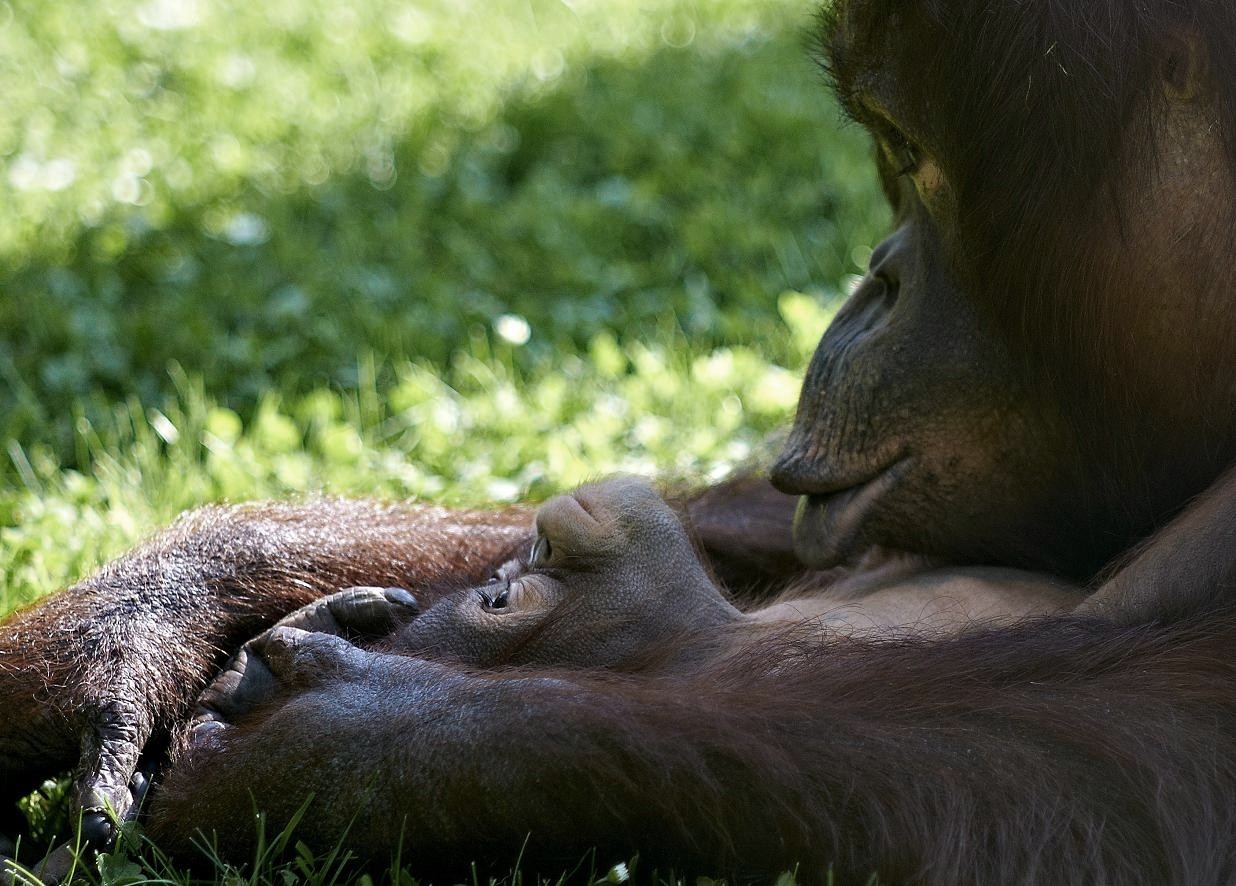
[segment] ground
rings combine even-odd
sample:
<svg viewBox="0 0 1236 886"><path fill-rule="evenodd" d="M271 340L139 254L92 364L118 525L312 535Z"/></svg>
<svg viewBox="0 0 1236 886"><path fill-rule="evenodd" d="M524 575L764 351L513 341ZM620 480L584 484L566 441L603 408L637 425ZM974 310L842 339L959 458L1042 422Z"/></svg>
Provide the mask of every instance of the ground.
<svg viewBox="0 0 1236 886"><path fill-rule="evenodd" d="M788 0L441 0L425 2L310 0L65 0L46 7L0 6L0 359L0 613L69 583L191 506L209 501L326 493L393 496L478 505L537 498L614 469L709 479L750 458L791 415L801 369L830 313L886 223L861 132L844 128L806 54L812 7Z"/></svg>

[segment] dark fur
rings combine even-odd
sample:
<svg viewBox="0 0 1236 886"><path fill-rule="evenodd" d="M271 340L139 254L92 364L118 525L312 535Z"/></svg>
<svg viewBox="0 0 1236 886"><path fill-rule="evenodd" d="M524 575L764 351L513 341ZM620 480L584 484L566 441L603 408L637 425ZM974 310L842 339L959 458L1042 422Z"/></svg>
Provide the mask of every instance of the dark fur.
<svg viewBox="0 0 1236 886"><path fill-rule="evenodd" d="M1228 147L1230 176L1236 181L1236 5L1208 0L980 2L976 0L839 0L821 12L817 43L820 60L849 115L866 122L854 100L855 74L874 54L886 51L887 24L895 13L912 37L894 46L907 103L931 109L930 138L945 162L959 212L949 267L1000 327L1019 359L1026 384L1060 407L1074 436L1072 443L1086 467L1071 483L1073 502L1060 513L1084 515L1068 532L1086 546L1072 554L1087 575L1159 526L1236 460L1236 388L1220 377L1236 338L1236 311L1189 330L1186 318L1178 334L1198 339L1191 366L1158 363L1153 342L1140 342L1141 353L1129 353L1125 342L1140 337L1136 281L1122 272L1129 256L1119 248L1097 249L1097 233L1127 226L1129 215L1147 212L1126 198L1151 175L1158 161L1156 144L1166 113L1161 72L1177 41L1197 40L1214 93L1215 121ZM1190 300L1199 306L1232 298L1200 266ZM1143 392L1131 383L1132 360L1162 367ZM886 192L900 213L905 196L885 167ZM1178 404L1180 415L1166 419L1149 404L1160 399ZM1182 425L1193 436L1169 441L1165 423ZM1228 206L1229 245L1236 247L1236 210ZM1181 232L1181 249L1191 248L1188 232Z"/></svg>
<svg viewBox="0 0 1236 886"><path fill-rule="evenodd" d="M358 780L322 783L298 836L328 847L338 832L332 813L340 805L353 817L348 846L381 859L401 829L406 854L430 869L480 858L503 864L521 853L530 867L551 873L596 846L605 865L639 853L646 864L669 862L688 870L765 876L795 864L805 882L818 881L830 867L842 883L863 882L874 872L888 883L1218 884L1236 877L1236 709L1231 698L1236 615L1220 611L1167 626L1120 627L1094 620L1066 619L977 634L949 642L841 643L826 649L790 634L724 660L697 676L645 678L573 671L477 674L453 702L449 726L435 727L435 704L422 704L408 720L393 701L386 711L390 729L411 725L408 769L381 769L380 784L355 802L371 743L344 724L346 747L331 759ZM303 798L279 771L256 765L276 727L264 719L176 773L157 803L156 830L175 847L208 821L232 852L252 839L230 782L238 771L277 823L296 810ZM327 741L303 728L290 762L313 759ZM506 708L484 694L500 683L520 686L519 699ZM412 685L427 678L411 664L394 675ZM429 806L412 799L444 784Z"/></svg>

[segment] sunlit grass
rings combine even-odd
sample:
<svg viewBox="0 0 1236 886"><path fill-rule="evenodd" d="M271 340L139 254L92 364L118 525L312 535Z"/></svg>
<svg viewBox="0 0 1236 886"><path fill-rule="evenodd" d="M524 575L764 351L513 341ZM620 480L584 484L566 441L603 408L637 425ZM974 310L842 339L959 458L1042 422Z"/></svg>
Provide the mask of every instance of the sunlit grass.
<svg viewBox="0 0 1236 886"><path fill-rule="evenodd" d="M624 471L707 481L760 456L765 436L786 424L798 393L798 375L743 347L728 348L697 355L673 343L620 345L602 333L582 352L527 372L515 369L507 355L486 350L482 339L475 350L460 353L447 371L403 361L385 369L395 381L380 392L374 359L362 360L358 388L346 393L321 390L297 397L265 396L248 421L217 403L183 372L173 372L179 392L156 408L131 398L101 420L76 422L75 461L85 469L63 468L50 445L9 443L9 456L18 467L17 482L0 487L0 612L79 577L183 510L204 502L325 493L419 498L451 503L496 503L539 498L607 472ZM810 297L791 293L780 298L786 341L811 343L826 323L827 310Z"/></svg>

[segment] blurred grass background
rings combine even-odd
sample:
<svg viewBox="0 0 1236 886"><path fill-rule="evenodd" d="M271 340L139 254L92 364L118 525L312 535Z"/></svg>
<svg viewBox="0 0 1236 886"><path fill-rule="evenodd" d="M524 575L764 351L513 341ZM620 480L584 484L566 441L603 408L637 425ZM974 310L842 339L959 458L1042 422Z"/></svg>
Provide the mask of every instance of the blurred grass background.
<svg viewBox="0 0 1236 886"><path fill-rule="evenodd" d="M51 5L0 4L0 613L64 585L190 506L210 500L329 493L405 496L478 504L539 496L617 468L711 479L742 460L791 415L801 368L849 276L859 271L886 221L861 133L844 129L805 51L812 5L784 0L65 0Z"/></svg>

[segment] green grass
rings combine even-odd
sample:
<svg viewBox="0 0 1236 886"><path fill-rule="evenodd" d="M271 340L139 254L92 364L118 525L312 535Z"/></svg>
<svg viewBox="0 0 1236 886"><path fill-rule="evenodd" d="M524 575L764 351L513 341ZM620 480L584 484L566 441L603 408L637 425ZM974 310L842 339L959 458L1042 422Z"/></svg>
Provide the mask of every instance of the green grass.
<svg viewBox="0 0 1236 886"><path fill-rule="evenodd" d="M603 4L494 0L462 7L373 1L364 5L278 0L267 4L73 1L31 13L0 4L0 149L7 174L0 178L0 470L0 611L64 584L188 507L208 500L329 491L482 503L545 493L616 468L709 474L738 458L789 415L796 372L819 325L801 298L789 330L777 295L799 289L828 309L885 221L860 135L837 127L837 116L802 48L811 22L806 7L783 0L612 0Z"/></svg>
<svg viewBox="0 0 1236 886"><path fill-rule="evenodd" d="M142 26L173 0L110 3L63 2L36 14L14 14L0 33L0 85L6 96L0 143L8 174L0 182L0 334L5 338L0 399L10 434L20 439L58 429L57 444L67 446L75 406L92 416L130 394L155 403L170 390L167 366L174 359L226 404L248 410L269 390L305 392L325 385L356 386L358 352L426 358L440 365L473 336L492 337L494 318L514 312L532 325L520 364L579 349L603 329L637 340L677 325L697 347L756 343L769 358L786 359L772 297L783 289L831 290L875 237L883 219L858 133L837 133L835 112L802 48L811 20L802 3L738 0L574 3L497 0L454 7L376 0L354 8L320 1L181 3L202 16L196 27L162 31Z"/></svg>
<svg viewBox="0 0 1236 886"><path fill-rule="evenodd" d="M480 504L539 498L604 472L626 470L707 480L761 454L792 413L801 368L844 288L887 223L861 134L838 127L838 116L805 52L811 6L788 0L266 0L65 0L35 7L0 1L0 445L0 614L73 581L190 507L213 500L340 493Z"/></svg>

